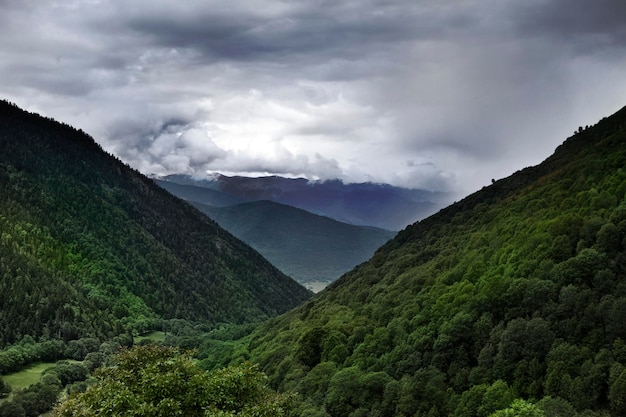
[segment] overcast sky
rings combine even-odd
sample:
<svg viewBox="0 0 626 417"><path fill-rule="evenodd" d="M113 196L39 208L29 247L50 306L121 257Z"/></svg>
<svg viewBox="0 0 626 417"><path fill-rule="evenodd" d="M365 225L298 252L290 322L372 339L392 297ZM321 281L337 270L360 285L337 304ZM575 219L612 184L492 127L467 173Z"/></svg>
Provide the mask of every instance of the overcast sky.
<svg viewBox="0 0 626 417"><path fill-rule="evenodd" d="M164 0L0 0L0 96L26 109L66 122L91 134L105 149L146 174L188 173L199 176L212 171L247 175L272 174L357 182L370 181L468 194L497 179L543 160L580 125L590 125L626 105L626 1L618 0Z"/></svg>

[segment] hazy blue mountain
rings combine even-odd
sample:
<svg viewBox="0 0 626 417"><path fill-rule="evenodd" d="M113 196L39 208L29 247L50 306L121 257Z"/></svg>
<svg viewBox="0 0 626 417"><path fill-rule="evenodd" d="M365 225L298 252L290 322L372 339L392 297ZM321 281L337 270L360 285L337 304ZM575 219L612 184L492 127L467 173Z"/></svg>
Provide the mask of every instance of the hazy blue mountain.
<svg viewBox="0 0 626 417"><path fill-rule="evenodd" d="M190 184L183 184L171 181L157 179L153 179L157 184L171 193L185 200L220 207L231 206L245 202L248 200L209 188Z"/></svg>
<svg viewBox="0 0 626 417"><path fill-rule="evenodd" d="M222 193L248 202L253 201L268 200L295 207L349 224L378 227L389 230L400 230L410 224L435 212L449 202L449 196L444 193L396 187L386 184L367 183L345 184L339 180L323 181L311 181L301 178L292 179L276 176L254 178L237 176L231 177L217 174L208 179L196 179L183 175L171 175L159 179L166 182L190 186L195 186ZM222 194L203 193L199 190L195 190L205 203L218 206L226 205ZM198 201L197 196L188 199ZM186 193L192 192L187 188Z"/></svg>
<svg viewBox="0 0 626 417"><path fill-rule="evenodd" d="M372 256L377 248L393 237L395 233L387 230L371 227L357 226L339 222L331 218L313 214L301 209L265 200L226 207L216 207L208 204L193 203L202 211L227 230L250 245L286 274L313 290L318 290Z"/></svg>

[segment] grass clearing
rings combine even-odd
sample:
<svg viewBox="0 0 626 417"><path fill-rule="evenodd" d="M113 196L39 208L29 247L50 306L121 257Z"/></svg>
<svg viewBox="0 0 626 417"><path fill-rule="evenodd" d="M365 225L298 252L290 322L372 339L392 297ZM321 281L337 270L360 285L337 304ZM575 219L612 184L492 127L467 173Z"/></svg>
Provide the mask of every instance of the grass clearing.
<svg viewBox="0 0 626 417"><path fill-rule="evenodd" d="M3 380L11 386L12 392L7 398L0 399L0 403L7 400L11 400L15 391L26 388L33 384L35 384L40 381L41 374L46 369L55 365L56 365L56 362L36 362L25 367L19 371L2 376ZM80 363L82 362L71 359L64 359L67 361L73 363Z"/></svg>
<svg viewBox="0 0 626 417"><path fill-rule="evenodd" d="M137 344L144 340L148 340L152 341L156 343L163 342L165 341L166 336L165 332L161 331L153 331L134 338L134 344Z"/></svg>
<svg viewBox="0 0 626 417"><path fill-rule="evenodd" d="M2 376L4 380L12 386L13 390L26 388L31 385L39 382L41 374L45 369L55 365L55 362L40 362L29 365L20 371Z"/></svg>
<svg viewBox="0 0 626 417"><path fill-rule="evenodd" d="M55 365L55 362L38 362L30 365L17 372L12 373L2 376L3 380L11 386L13 392L27 387L40 381L41 372L48 368ZM0 402L12 399L12 392L8 397L0 400Z"/></svg>

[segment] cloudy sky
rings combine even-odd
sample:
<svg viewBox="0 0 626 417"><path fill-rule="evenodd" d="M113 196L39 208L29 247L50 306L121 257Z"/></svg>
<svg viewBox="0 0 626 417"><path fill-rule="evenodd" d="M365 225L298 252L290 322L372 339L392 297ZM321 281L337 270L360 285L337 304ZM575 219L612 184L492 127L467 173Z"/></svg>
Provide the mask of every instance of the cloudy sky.
<svg viewBox="0 0 626 417"><path fill-rule="evenodd" d="M373 181L466 194L521 168L539 163L579 126L590 125L626 105L626 2L620 0L373 0L0 0L0 97L27 109L69 123L88 132L107 150L146 174L188 173L199 176L211 171L249 175L272 174L324 179L339 178L347 182Z"/></svg>

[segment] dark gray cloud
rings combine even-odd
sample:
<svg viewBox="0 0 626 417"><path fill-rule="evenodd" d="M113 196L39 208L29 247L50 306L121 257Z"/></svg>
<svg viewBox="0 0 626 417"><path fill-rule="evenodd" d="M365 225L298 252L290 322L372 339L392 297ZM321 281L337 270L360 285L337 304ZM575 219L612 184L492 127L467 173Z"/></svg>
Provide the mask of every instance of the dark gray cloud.
<svg viewBox="0 0 626 417"><path fill-rule="evenodd" d="M380 45L410 40L421 34L434 34L433 22L426 22L422 25L416 25L413 8L375 2L352 3L348 2L295 2L274 13L263 13L252 4L248 10L214 10L210 8L189 14L189 10L178 10L172 15L159 15L143 14L129 18L129 26L138 32L148 36L160 45L179 48L192 48L202 52L209 58L223 58L237 60L292 60L295 55L314 60L325 54L355 58L366 49Z"/></svg>
<svg viewBox="0 0 626 417"><path fill-rule="evenodd" d="M544 0L524 3L516 10L517 16L516 23L520 33L528 35L556 38L572 46L574 51L594 54L613 47L624 48L626 44L626 27L623 22L626 15L626 2L619 0L598 0L591 2L583 0L559 1L555 2Z"/></svg>
<svg viewBox="0 0 626 417"><path fill-rule="evenodd" d="M296 1L280 0L184 1L60 0L53 2L0 0L0 80L0 95L17 104L76 125L93 135L105 148L145 173L165 174L179 172L201 175L208 171L335 178L351 181L382 181L400 185L470 192L495 179L542 160L579 125L591 124L626 104L625 2L614 0L526 0L470 0L416 1L392 0Z"/></svg>

